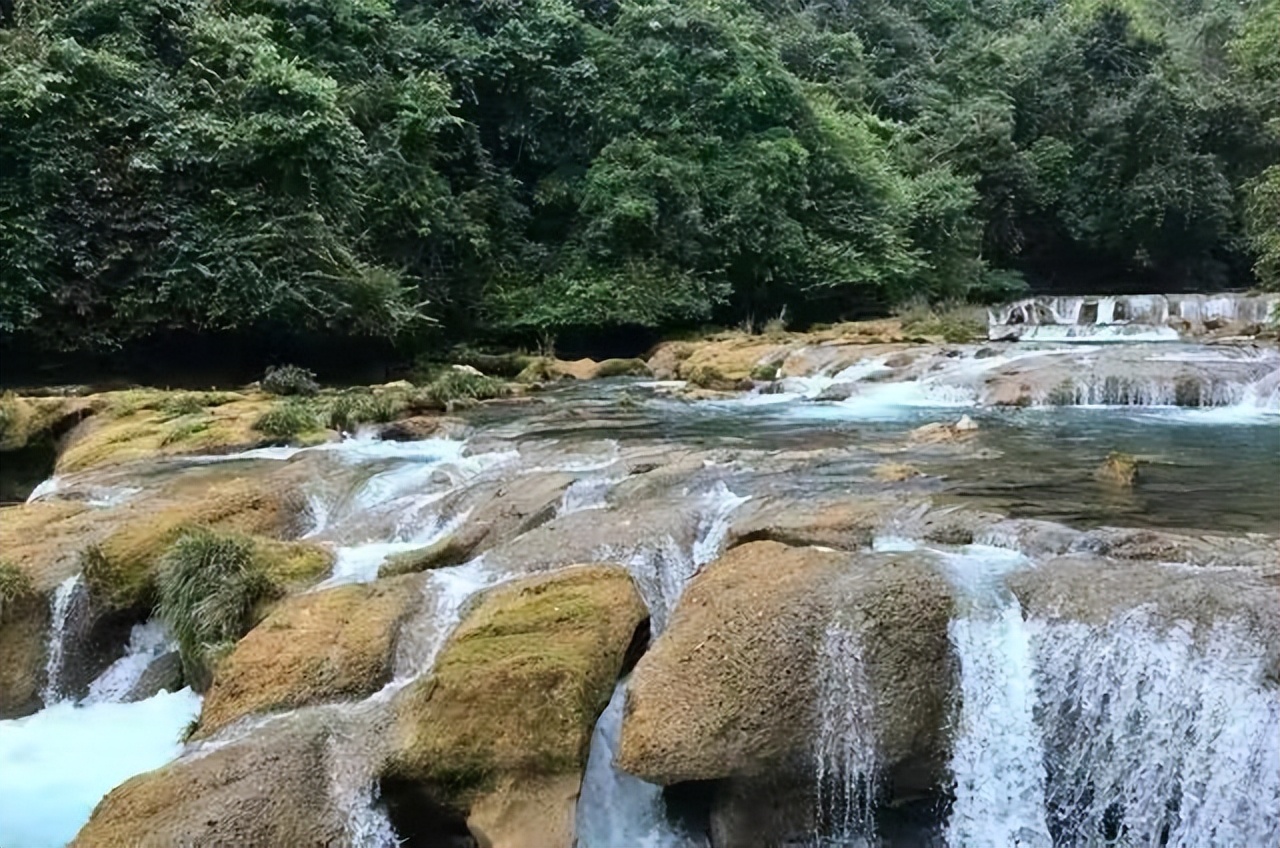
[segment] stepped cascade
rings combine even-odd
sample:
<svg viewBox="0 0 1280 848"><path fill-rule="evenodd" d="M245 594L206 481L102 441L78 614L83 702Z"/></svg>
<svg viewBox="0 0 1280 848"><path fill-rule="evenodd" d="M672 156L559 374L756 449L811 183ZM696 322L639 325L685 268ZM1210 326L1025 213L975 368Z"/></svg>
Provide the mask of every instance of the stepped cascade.
<svg viewBox="0 0 1280 848"><path fill-rule="evenodd" d="M5 595L0 596L0 843L7 848L149 844L707 848L1009 848L1226 848L1280 844L1280 445L1280 353L1267 339L1146 340L1139 334L1109 333L961 343L886 339L878 335L727 336L649 363L654 374L560 383L534 393L297 442L164 452L163 434L183 421L151 408L96 413L78 424L49 480L0 513ZM1232 295L1023 300L998 312L995 328L1163 327L1255 321L1266 305ZM222 632L171 610L184 546L213 545L200 567L240 604ZM154 440L152 448L117 455L124 427ZM691 376L714 359L725 388L700 387ZM245 392L224 403L246 405L277 402Z"/></svg>

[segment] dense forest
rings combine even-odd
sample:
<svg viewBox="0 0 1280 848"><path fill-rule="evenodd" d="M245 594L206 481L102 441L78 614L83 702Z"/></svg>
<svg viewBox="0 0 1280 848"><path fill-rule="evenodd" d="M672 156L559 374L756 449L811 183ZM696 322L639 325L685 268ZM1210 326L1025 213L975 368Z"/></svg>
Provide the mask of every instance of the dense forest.
<svg viewBox="0 0 1280 848"><path fill-rule="evenodd" d="M880 313L907 299L992 301L1022 291L1177 290L1280 285L1280 0L209 0L0 0L0 334L29 350L106 349L163 333L314 332L417 341L476 339L532 340L577 328L664 327L766 320L783 313L798 322Z"/></svg>

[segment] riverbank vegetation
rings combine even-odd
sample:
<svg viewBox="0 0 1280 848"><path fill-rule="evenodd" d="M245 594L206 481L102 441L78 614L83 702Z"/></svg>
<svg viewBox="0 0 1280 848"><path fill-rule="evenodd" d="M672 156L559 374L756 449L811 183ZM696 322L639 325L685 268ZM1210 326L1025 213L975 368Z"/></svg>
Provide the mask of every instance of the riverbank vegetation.
<svg viewBox="0 0 1280 848"><path fill-rule="evenodd" d="M102 350L171 333L302 333L376 337L419 349L457 341L536 343L566 332L627 327L668 329L708 322L762 326L783 313L795 324L885 313L902 301L992 300L1018 292L1280 286L1280 0L1034 0L806 4L759 0L526 0L522 3L364 0L0 0L0 330L8 346L28 351Z"/></svg>

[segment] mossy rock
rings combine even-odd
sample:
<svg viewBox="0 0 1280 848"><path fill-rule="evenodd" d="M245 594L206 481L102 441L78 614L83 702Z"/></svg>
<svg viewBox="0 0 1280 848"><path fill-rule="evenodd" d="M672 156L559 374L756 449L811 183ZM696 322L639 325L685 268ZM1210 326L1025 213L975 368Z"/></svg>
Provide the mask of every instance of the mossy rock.
<svg viewBox="0 0 1280 848"><path fill-rule="evenodd" d="M280 602L268 616L237 643L234 650L219 665L203 705L196 738L210 734L248 714L367 696L391 679L394 641L400 624L420 596L421 580L408 577L362 585L350 585L291 597Z"/></svg>
<svg viewBox="0 0 1280 848"><path fill-rule="evenodd" d="M423 548L393 554L379 567L378 577L391 577L457 565L466 562L470 557L478 540L478 534L454 533Z"/></svg>
<svg viewBox="0 0 1280 848"><path fill-rule="evenodd" d="M44 440L52 441L84 418L93 414L103 403L79 397L23 397L10 392L0 393L0 452L15 451Z"/></svg>
<svg viewBox="0 0 1280 848"><path fill-rule="evenodd" d="M149 390L129 391L90 397L103 407L103 412L84 421L68 434L65 445L58 458L56 470L62 474L165 456L224 453L256 447L273 442L272 437L254 429L254 425L277 401L265 395L242 395L219 393L161 392ZM317 423L313 437L324 436Z"/></svg>
<svg viewBox="0 0 1280 848"><path fill-rule="evenodd" d="M1121 487L1132 487L1136 481L1138 472L1139 459L1129 454L1120 452L1111 452L1096 470L1095 475L1101 482Z"/></svg>
<svg viewBox="0 0 1280 848"><path fill-rule="evenodd" d="M649 377L652 373L644 360L638 358L620 359L615 358L601 361L596 368L594 377L599 378L605 378L626 376L635 377Z"/></svg>
<svg viewBox="0 0 1280 848"><path fill-rule="evenodd" d="M14 718L32 713L39 708L47 648L46 632L49 624L49 608L48 597L36 591L30 574L12 562L0 561L0 719Z"/></svg>
<svg viewBox="0 0 1280 848"><path fill-rule="evenodd" d="M148 607L153 602L155 573L165 552L187 528L201 526L270 538L292 536L299 528L299 518L307 506L300 496L291 490L263 485L260 481L240 481L208 489L199 499L191 499L148 510L146 504L101 542L84 549L82 570L91 595L111 611ZM317 546L296 544L289 546L269 544L262 547L262 553L284 583L301 582L326 572L333 556Z"/></svg>
<svg viewBox="0 0 1280 848"><path fill-rule="evenodd" d="M74 848L174 848L178 846L253 846L257 848L293 848L352 845L346 829L348 814L334 803L330 785L330 728L322 721L303 715L283 720L268 732L133 777L113 789L94 809L93 814L70 845Z"/></svg>
<svg viewBox="0 0 1280 848"><path fill-rule="evenodd" d="M416 787L439 803L467 816L479 809L497 817L520 797L547 792L558 797L565 781L580 781L594 724L609 698L633 639L647 612L625 569L612 566L578 566L490 590L452 636L437 661L433 674L400 694L395 704L395 749L385 777L392 785ZM500 827L531 834L548 824L506 820ZM562 819L563 810L538 813ZM494 844L504 844L494 832Z"/></svg>

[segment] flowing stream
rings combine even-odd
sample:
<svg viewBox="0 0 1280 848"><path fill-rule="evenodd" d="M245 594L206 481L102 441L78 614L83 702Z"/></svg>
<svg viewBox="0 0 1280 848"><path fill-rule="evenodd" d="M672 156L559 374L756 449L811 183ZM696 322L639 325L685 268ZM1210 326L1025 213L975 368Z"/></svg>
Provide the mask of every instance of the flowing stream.
<svg viewBox="0 0 1280 848"><path fill-rule="evenodd" d="M251 717L185 748L178 739L201 705L189 689L129 701L144 672L172 647L155 621L135 626L123 655L93 681L79 703L64 697L64 642L83 582L72 576L51 593L45 708L25 718L0 722L0 846L46 848L70 839L103 793L138 772L243 744L293 718L323 718L330 791L353 845L391 847L398 839L377 795L377 765L393 695L427 674L473 598L495 584L575 562L612 561L628 567L650 611L654 639L668 628L687 583L721 554L737 525L771 502L895 493L911 499L873 546L933 557L956 597L947 637L956 673L946 796L933 844L957 848L1233 848L1280 844L1280 699L1269 675L1274 651L1242 622L1170 620L1145 607L1089 621L1027 619L1007 580L1043 564L1011 533L984 530L974 537L1004 546L934 544L920 540L921 518L941 505L959 504L1067 524L1066 535L1105 524L1271 534L1280 528L1280 496L1259 483L1280 478L1280 355L1251 349L1120 345L1142 369L1192 368L1196 391L1166 375L1099 378L1095 351L1056 343L944 354L903 370L880 355L725 400L689 404L665 396L669 384L633 381L555 389L530 406L477 409L468 438L383 443L367 433L310 449L276 448L170 462L153 475L245 474L295 468L309 511L303 538L332 548L337 564L317 589L375 580L387 559L447 540L474 521L511 521L487 550L423 576L421 601L399 628L390 682L368 698ZM883 826L889 779L877 744L863 639L837 618L821 633L822 675L811 747L816 828L805 844L913 848L918 844ZM674 817L662 790L615 767L627 682L622 680L594 729L577 810L577 848L708 848L709 834ZM1167 305L1117 302L1046 305L1071 322L1042 321L1037 327L1140 327L1134 316L1213 318L1226 307L1205 300ZM67 479L41 485L33 499L77 499L102 510L139 496L151 479ZM992 379L1045 367L1073 375L1021 409L986 405ZM964 412L980 424L963 449L914 443L912 428L956 419ZM1139 457L1139 485L1118 489L1097 478L1098 465L1115 450ZM895 457L910 462L920 475L894 487L876 478L875 468ZM541 499L526 505L511 495L539 486Z"/></svg>

